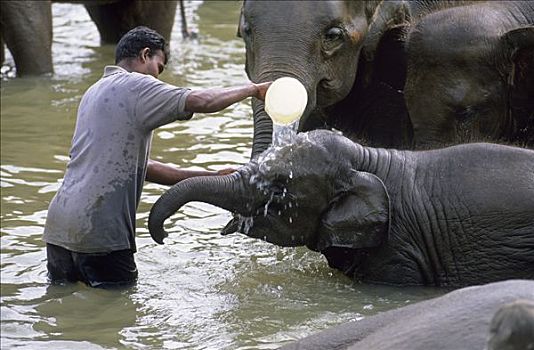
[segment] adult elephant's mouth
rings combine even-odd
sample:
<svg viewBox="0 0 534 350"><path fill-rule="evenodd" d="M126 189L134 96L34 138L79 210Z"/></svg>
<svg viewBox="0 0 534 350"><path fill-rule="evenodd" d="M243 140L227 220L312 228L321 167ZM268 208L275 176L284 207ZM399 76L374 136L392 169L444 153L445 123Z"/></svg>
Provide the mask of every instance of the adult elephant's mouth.
<svg viewBox="0 0 534 350"><path fill-rule="evenodd" d="M341 83L332 79L323 79L319 82L318 86L320 88L318 89L319 91L324 90L328 91L329 90L335 90L341 88Z"/></svg>
<svg viewBox="0 0 534 350"><path fill-rule="evenodd" d="M317 83L316 95L316 109L322 109L327 108L339 102L345 98L349 93L350 89L344 92L345 88L343 81L338 79L334 79L324 78Z"/></svg>

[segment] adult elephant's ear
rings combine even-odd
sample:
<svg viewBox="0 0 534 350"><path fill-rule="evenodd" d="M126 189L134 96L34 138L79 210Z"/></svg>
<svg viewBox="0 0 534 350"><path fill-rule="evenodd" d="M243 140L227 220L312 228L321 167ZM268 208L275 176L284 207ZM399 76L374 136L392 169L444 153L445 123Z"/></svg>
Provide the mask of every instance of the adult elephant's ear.
<svg viewBox="0 0 534 350"><path fill-rule="evenodd" d="M247 0L244 0L241 7L239 19L236 36L240 38L242 38L242 34L241 33L242 27L244 20L244 11L245 1Z"/></svg>
<svg viewBox="0 0 534 350"><path fill-rule="evenodd" d="M355 171L350 186L337 195L321 218L321 224L318 230L315 250L320 251L330 247L337 247L357 249L377 247L387 239L390 225L390 199L384 184L376 175L365 172Z"/></svg>
<svg viewBox="0 0 534 350"><path fill-rule="evenodd" d="M403 1L383 1L377 8L368 29L362 50L362 56L368 61L373 61L380 43L384 41L383 38L386 34L390 39L395 37L397 33L403 33L398 29L402 28L407 30L410 19L410 10L408 4ZM402 40L399 34L396 40ZM393 32L389 34L386 32L393 30Z"/></svg>
<svg viewBox="0 0 534 350"><path fill-rule="evenodd" d="M534 26L528 26L509 31L503 35L502 40L506 56L509 60L508 81L509 112L516 125L517 130L522 134L519 139L514 141L523 142L530 144L534 144Z"/></svg>

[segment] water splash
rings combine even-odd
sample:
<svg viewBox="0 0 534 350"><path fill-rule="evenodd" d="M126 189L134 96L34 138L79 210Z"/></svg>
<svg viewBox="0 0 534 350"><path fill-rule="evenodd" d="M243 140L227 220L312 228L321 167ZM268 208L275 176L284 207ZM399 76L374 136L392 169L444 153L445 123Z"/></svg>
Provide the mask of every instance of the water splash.
<svg viewBox="0 0 534 350"><path fill-rule="evenodd" d="M296 121L288 125L284 125L273 123L272 145L276 148L293 143L297 134L299 123L298 118Z"/></svg>
<svg viewBox="0 0 534 350"><path fill-rule="evenodd" d="M270 206L274 200L275 194L272 189L273 184L268 180L264 179L260 174L265 174L271 172L271 165L276 164L277 150L294 143L296 139L299 122L297 119L296 121L288 125L284 125L273 123L273 130L272 145L258 157L256 161L258 165L258 173L252 175L249 180L250 184L255 186L260 191L268 198L263 208L263 216L266 217ZM283 200L288 194L288 189L283 186L281 197ZM289 170L288 178L293 179L293 171ZM291 157L289 157L288 164L290 169L292 166ZM276 214L281 217L282 213L279 209ZM283 209L288 210L287 204ZM292 207L291 202L288 208ZM289 152L293 152L291 148ZM293 222L291 218L289 222Z"/></svg>
<svg viewBox="0 0 534 350"><path fill-rule="evenodd" d="M268 211L268 209L273 200L274 196L274 193L271 193L270 196L269 200L266 203L264 207L264 214L263 212L264 217L267 217Z"/></svg>
<svg viewBox="0 0 534 350"><path fill-rule="evenodd" d="M245 234L248 234L254 223L253 217L247 217L240 215L239 216L239 227L241 231Z"/></svg>
<svg viewBox="0 0 534 350"><path fill-rule="evenodd" d="M299 120L287 125L284 125L273 123L273 127L272 142L271 146L261 154L258 156L257 162L260 168L260 172L268 172L271 170L270 167L271 161L274 161L276 157L276 151L282 148L295 142L297 136L297 132L299 124ZM251 182L258 180L254 174L251 178ZM290 156L289 162L290 168L292 165ZM290 171L290 178L292 178L292 171Z"/></svg>

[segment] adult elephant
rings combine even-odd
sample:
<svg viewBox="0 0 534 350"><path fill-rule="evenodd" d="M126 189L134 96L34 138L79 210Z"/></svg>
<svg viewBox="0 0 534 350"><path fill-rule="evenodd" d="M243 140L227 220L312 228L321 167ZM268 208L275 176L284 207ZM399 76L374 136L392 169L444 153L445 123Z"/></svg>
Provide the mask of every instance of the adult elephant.
<svg viewBox="0 0 534 350"><path fill-rule="evenodd" d="M249 78L255 81L273 80L283 75L295 77L306 86L309 96L308 107L301 119L300 131L322 128L336 128L350 138L373 146L403 148L421 148L477 140L492 141L503 140L529 145L534 142L532 60L532 2L526 1L431 1L427 0L368 2L275 2L245 0L238 29L245 42L247 55L246 70ZM259 155L271 142L272 124L260 101L253 101L254 119L254 136L252 157Z"/></svg>
<svg viewBox="0 0 534 350"><path fill-rule="evenodd" d="M52 38L52 18L50 1L0 1L0 30L3 41L5 42L13 57L19 75L49 73L53 71L51 52ZM3 53L4 48L2 44L1 49Z"/></svg>
<svg viewBox="0 0 534 350"><path fill-rule="evenodd" d="M0 1L0 30L2 38L14 58L18 76L44 74L53 72L53 67L51 50L52 40L52 23L51 0L35 1L15 0L13 1ZM157 31L169 40L172 29L177 5L177 1L105 0L91 1L54 1L59 2L68 2L83 3L98 29L103 44L115 44L123 34L133 27L140 25L145 25Z"/></svg>
<svg viewBox="0 0 534 350"><path fill-rule="evenodd" d="M332 120L333 115L338 120L350 118L355 114L353 108L347 108L343 102L351 93L358 94L356 79L361 49L369 32L378 36L385 30L381 27L404 21L404 2L360 1L263 1L245 0L243 4L239 24L238 33L244 40L246 47L246 71L249 79L256 82L271 81L283 76L294 77L303 83L308 93L308 104L300 122L300 131L339 125ZM405 142L404 133L409 127L398 105L403 103L402 96L394 89L379 90L386 85L381 85L378 91L366 92L366 98L381 98L382 104L373 104L373 113L387 116L379 120L371 118L351 121L350 125L338 124L347 132L354 132L354 137L369 139L370 143L392 146L401 146ZM254 99L252 103L254 116L254 136L252 154L253 159L270 145L272 137L272 122L265 112L263 102ZM388 119L391 114L396 117ZM365 112L370 111L364 106Z"/></svg>
<svg viewBox="0 0 534 350"><path fill-rule="evenodd" d="M167 235L163 228L163 221L189 201L203 201L239 214L242 219L241 226L226 229L224 234L237 229L251 237L262 239L281 246L305 246L323 254L331 267L337 268L347 275L367 282L407 285L463 286L513 278L534 278L534 154L532 150L493 144L469 144L431 151L400 151L363 147L336 133L322 129L296 135L294 144L272 149L230 176L189 179L177 184L162 195L152 208L149 219L149 230L155 241L161 243Z"/></svg>
<svg viewBox="0 0 534 350"><path fill-rule="evenodd" d="M420 148L430 148L443 145L479 141L503 141L534 147L534 3L530 1L479 1L465 6L427 11L420 10L419 18L414 19L400 30L395 28L397 35L389 34L404 43L406 78L404 86L406 104L413 127L415 147Z"/></svg>
<svg viewBox="0 0 534 350"><path fill-rule="evenodd" d="M511 280L456 290L443 296L364 318L363 320L346 323L310 336L281 348L281 350L363 349L384 350L453 350L466 349L509 350L525 350L534 348L534 282L529 280Z"/></svg>

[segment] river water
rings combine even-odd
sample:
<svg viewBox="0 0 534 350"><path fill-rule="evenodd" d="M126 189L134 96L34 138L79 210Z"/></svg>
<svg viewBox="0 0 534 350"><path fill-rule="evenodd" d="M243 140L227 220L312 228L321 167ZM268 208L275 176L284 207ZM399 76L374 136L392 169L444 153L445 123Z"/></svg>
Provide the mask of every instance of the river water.
<svg viewBox="0 0 534 350"><path fill-rule="evenodd" d="M282 248L237 234L222 237L219 232L232 216L226 211L203 203L190 203L167 221L171 234L162 247L152 241L146 227L149 208L165 190L164 186L146 183L137 217L137 229L139 281L135 287L121 291L94 290L80 284L65 286L49 286L46 277L46 254L41 237L49 203L62 180L74 126L77 106L84 91L102 75L104 65L113 63L113 46L99 46L98 32L81 4L53 4L54 33L53 54L56 73L50 77L13 79L7 66L2 68L1 105L1 349L271 349L331 326L432 297L440 293L436 289L396 288L358 284L329 268L322 256L303 248ZM186 2L190 28L200 33L197 41L182 41L178 15L171 43L172 58L161 79L176 85L198 88L239 84L245 80L243 43L235 36L240 4L236 1L210 1L205 3ZM219 113L196 115L191 121L174 123L156 130L152 150L152 158L190 169L236 167L247 162L251 148L253 128L249 101L244 101ZM13 61L6 50L8 66Z"/></svg>

